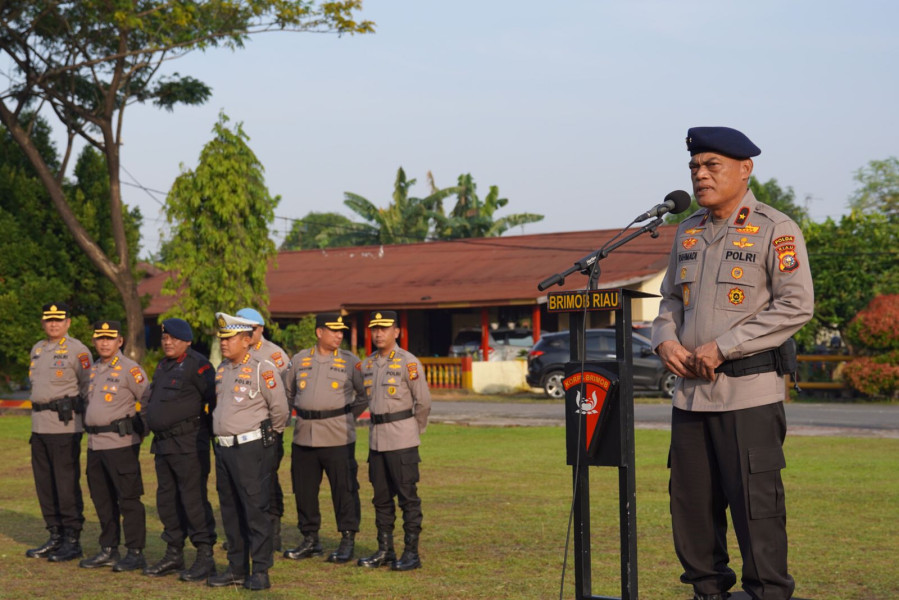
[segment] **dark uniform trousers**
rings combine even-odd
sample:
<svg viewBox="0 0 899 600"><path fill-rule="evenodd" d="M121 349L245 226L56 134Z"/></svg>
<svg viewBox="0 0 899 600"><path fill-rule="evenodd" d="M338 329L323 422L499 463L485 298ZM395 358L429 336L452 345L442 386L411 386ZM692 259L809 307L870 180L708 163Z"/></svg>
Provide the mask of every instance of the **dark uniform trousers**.
<svg viewBox="0 0 899 600"><path fill-rule="evenodd" d="M291 472L293 488L296 498L299 528L303 535L320 530L321 517L318 499L323 472L327 474L331 490L331 495L338 531L349 531L358 532L361 518L358 479L358 464L355 458L355 442L343 446L321 447L312 447L292 444Z"/></svg>
<svg viewBox="0 0 899 600"><path fill-rule="evenodd" d="M276 433L275 445L273 446L274 456L272 467L273 476L271 477L270 488L270 503L269 514L273 516L283 517L284 509L283 491L279 479L277 475L283 458L285 454L283 443L283 433Z"/></svg>
<svg viewBox="0 0 899 600"><path fill-rule="evenodd" d="M369 478L373 488L373 503L376 519L376 526L379 531L393 531L395 518L395 506L393 498L397 497L403 516L405 533L420 534L422 521L421 500L417 493L417 483L419 479L420 450L416 447L382 452L370 450L368 459L369 467Z"/></svg>
<svg viewBox="0 0 899 600"><path fill-rule="evenodd" d="M145 508L140 499L144 491L139 460L140 443L129 447L101 450L88 449L86 474L91 498L94 504L101 527L99 542L101 547L114 547L119 545L123 529L125 546L130 549L144 549L146 539L146 521Z"/></svg>
<svg viewBox="0 0 899 600"><path fill-rule="evenodd" d="M30 440L32 466L37 494L42 514L47 528L54 527L67 528L80 531L83 525L83 499L80 484L80 458L82 433L64 434L46 434L32 433Z"/></svg>
<svg viewBox="0 0 899 600"><path fill-rule="evenodd" d="M215 445L216 466L216 485L219 496L223 524L228 544L228 560L237 574L244 575L249 574L248 566L251 559L254 572L266 572L273 564L273 550L272 527L269 515L271 466L275 457L274 447L265 448L261 439L243 444L227 447Z"/></svg>
<svg viewBox="0 0 899 600"><path fill-rule="evenodd" d="M795 585L787 570L786 512L781 470L785 465L782 445L787 430L783 404L779 402L741 410L721 412L693 412L673 408L671 450L669 456L671 509L675 549L685 569L680 581L693 585L696 591L705 594L722 593L735 584L736 576L728 566L726 543L727 518L725 510L729 507L743 561L742 583L747 592L759 599L778 600L790 598Z"/></svg>
<svg viewBox="0 0 899 600"><path fill-rule="evenodd" d="M210 450L207 442L206 449L198 449L195 453L163 454L155 454L155 464L158 482L157 493L157 513L164 527L162 538L168 545L183 547L185 540L188 536L195 547L201 544L215 545L217 539L215 531L215 521L212 507L208 499L207 484L210 471Z"/></svg>

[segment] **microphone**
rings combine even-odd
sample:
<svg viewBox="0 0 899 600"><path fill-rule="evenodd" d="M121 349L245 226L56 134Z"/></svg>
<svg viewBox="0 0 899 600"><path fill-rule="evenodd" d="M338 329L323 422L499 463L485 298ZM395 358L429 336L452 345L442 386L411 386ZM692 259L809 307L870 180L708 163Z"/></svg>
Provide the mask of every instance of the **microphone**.
<svg viewBox="0 0 899 600"><path fill-rule="evenodd" d="M636 218L634 222L643 221L652 218L658 218L667 213L678 214L687 210L691 202L690 194L682 190L676 190L668 194L662 203L643 213Z"/></svg>

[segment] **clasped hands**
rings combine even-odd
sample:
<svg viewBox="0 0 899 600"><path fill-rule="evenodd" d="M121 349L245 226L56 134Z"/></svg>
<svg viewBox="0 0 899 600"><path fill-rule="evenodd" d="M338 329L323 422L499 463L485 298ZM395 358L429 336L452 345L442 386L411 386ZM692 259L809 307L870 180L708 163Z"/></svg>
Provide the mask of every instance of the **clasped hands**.
<svg viewBox="0 0 899 600"><path fill-rule="evenodd" d="M658 345L657 352L668 370L677 375L684 378L697 378L711 381L715 380L715 370L725 359L715 341L708 342L700 346L691 352L678 342L669 340Z"/></svg>

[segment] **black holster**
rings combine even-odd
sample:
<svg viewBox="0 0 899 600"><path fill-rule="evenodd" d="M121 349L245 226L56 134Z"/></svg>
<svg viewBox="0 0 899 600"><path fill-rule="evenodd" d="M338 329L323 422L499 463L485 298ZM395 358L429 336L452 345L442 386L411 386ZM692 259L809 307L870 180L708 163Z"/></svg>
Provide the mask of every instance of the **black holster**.
<svg viewBox="0 0 899 600"><path fill-rule="evenodd" d="M58 419L66 425L73 419L76 397L64 397L56 400L56 411L58 415Z"/></svg>
<svg viewBox="0 0 899 600"><path fill-rule="evenodd" d="M262 439L264 447L268 448L274 445L276 441L276 434L273 428L271 419L266 419L260 423L260 427L262 434Z"/></svg>

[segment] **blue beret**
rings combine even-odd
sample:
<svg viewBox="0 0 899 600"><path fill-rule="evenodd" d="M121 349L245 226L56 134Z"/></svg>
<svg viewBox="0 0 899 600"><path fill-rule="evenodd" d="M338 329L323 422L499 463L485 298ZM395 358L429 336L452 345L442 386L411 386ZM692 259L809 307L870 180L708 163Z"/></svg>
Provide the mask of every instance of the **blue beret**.
<svg viewBox="0 0 899 600"><path fill-rule="evenodd" d="M193 338L191 326L184 320L177 318L170 318L162 321L162 332L167 333L173 337L183 341L191 342Z"/></svg>
<svg viewBox="0 0 899 600"><path fill-rule="evenodd" d="M759 155L761 151L749 138L739 131L726 127L695 127L688 130L686 141L687 148L691 155L706 152L712 152L728 156L732 158L741 160Z"/></svg>
<svg viewBox="0 0 899 600"><path fill-rule="evenodd" d="M263 326L266 324L260 312L252 308L242 308L237 312L236 316L246 319L253 322L258 325Z"/></svg>

